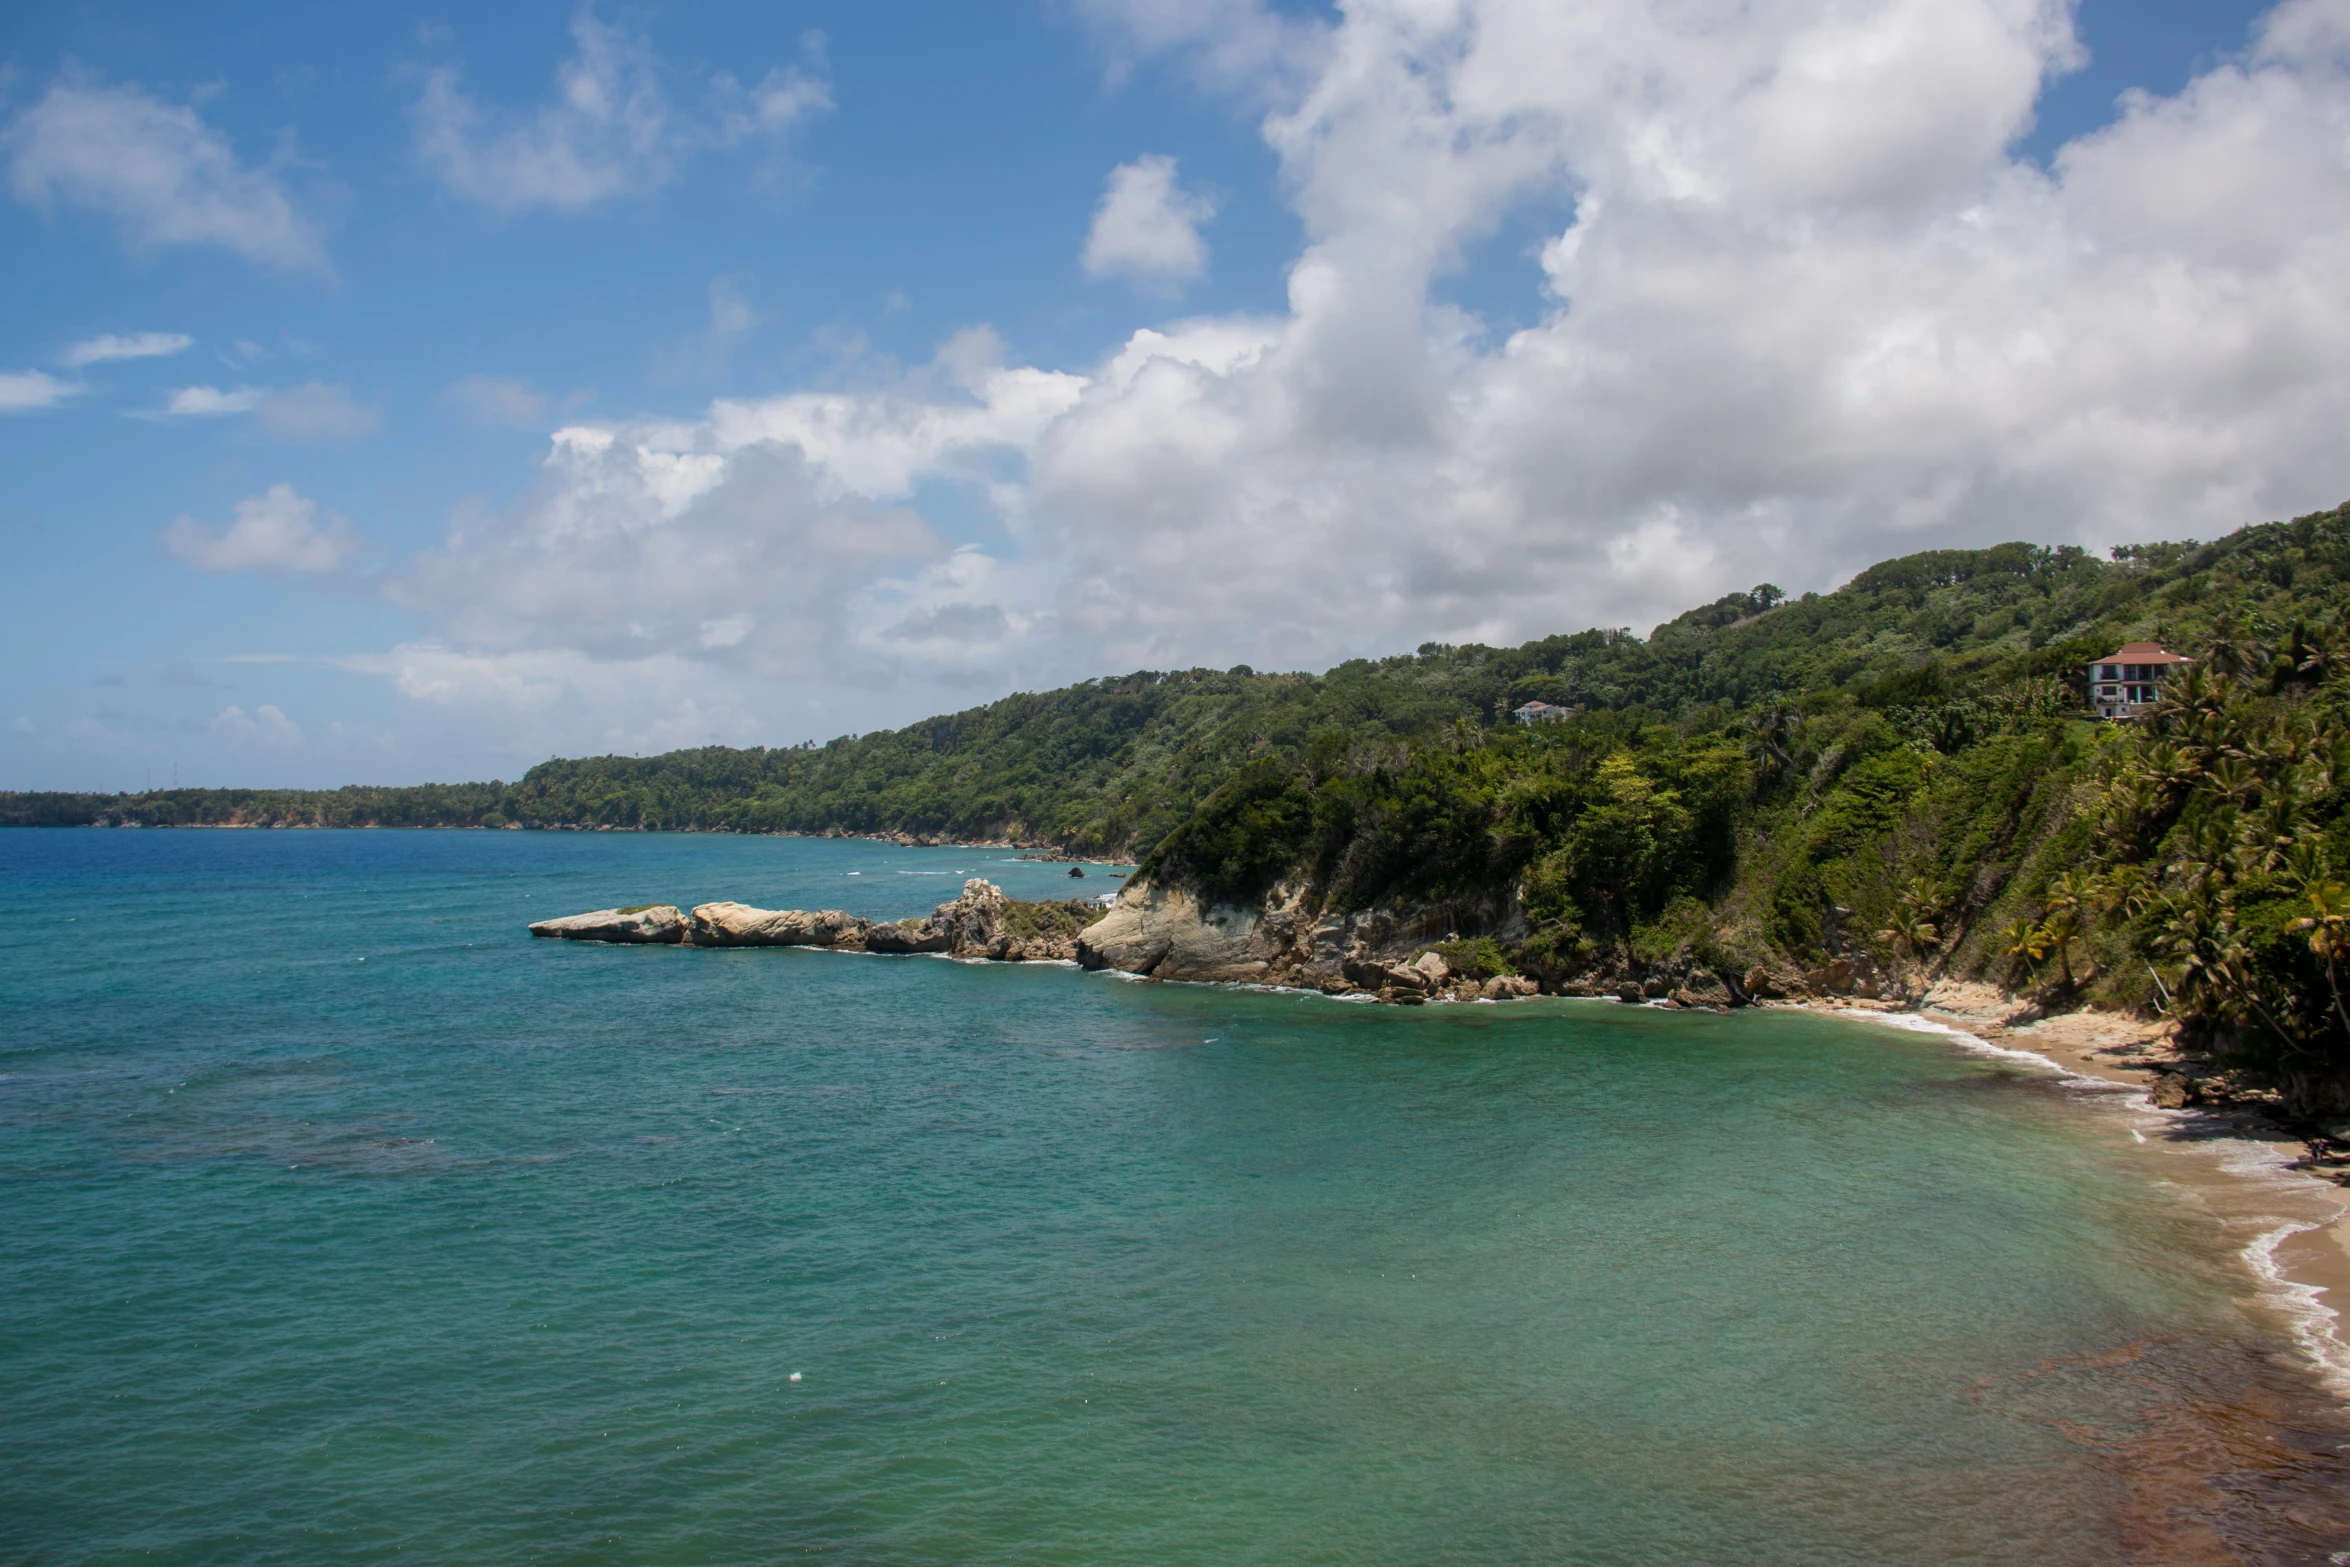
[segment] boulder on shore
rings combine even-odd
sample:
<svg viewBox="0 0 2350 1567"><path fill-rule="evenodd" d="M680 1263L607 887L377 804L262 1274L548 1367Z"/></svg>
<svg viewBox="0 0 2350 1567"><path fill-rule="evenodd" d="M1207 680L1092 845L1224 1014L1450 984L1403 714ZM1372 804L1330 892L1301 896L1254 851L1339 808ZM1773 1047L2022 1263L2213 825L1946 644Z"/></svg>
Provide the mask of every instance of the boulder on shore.
<svg viewBox="0 0 2350 1567"><path fill-rule="evenodd" d="M866 920L838 911L765 910L733 902L718 902L696 906L691 913L687 941L694 946L834 946L864 935L869 927Z"/></svg>
<svg viewBox="0 0 2350 1567"><path fill-rule="evenodd" d="M688 927L686 917L676 906L663 904L622 909L608 909L531 923L528 928L534 937L630 944L677 944L683 942Z"/></svg>
<svg viewBox="0 0 2350 1567"><path fill-rule="evenodd" d="M1726 1009L1735 1003L1736 997L1721 978L1711 973L1700 971L1688 975L1683 983L1669 992L1669 998L1686 1007Z"/></svg>

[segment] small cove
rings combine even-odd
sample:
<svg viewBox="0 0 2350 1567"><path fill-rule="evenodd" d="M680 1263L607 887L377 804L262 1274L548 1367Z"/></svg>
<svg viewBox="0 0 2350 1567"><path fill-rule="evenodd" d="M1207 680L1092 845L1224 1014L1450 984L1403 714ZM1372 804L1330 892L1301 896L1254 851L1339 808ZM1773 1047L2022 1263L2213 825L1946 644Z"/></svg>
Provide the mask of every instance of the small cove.
<svg viewBox="0 0 2350 1567"><path fill-rule="evenodd" d="M2321 1560L2344 1536L2346 1427L2245 1282L2226 1226L2160 1189L2119 1124L2101 1129L2048 1077L1927 1040L1796 1013L1710 1017L1566 1001L1394 1010L1018 966L530 942L525 921L596 905L723 898L887 917L923 912L973 874L1030 898L1109 889L1008 853L782 839L463 833L19 833L0 835L0 869L45 918L0 960L0 1181L7 1183L0 1389L21 1437L0 1459L0 1550L37 1561L1115 1561L1802 1562Z"/></svg>

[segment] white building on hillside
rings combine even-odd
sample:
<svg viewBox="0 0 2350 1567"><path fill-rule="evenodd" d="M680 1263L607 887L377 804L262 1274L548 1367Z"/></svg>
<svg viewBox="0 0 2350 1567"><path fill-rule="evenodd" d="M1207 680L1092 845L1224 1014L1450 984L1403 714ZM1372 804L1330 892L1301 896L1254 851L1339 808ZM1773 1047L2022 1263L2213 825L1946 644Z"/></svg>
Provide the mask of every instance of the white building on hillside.
<svg viewBox="0 0 2350 1567"><path fill-rule="evenodd" d="M2089 666L2090 703L2100 717L2108 719L2129 719L2161 699L2162 684L2179 669L2195 661L2170 652L2155 643L2139 642L2126 645Z"/></svg>

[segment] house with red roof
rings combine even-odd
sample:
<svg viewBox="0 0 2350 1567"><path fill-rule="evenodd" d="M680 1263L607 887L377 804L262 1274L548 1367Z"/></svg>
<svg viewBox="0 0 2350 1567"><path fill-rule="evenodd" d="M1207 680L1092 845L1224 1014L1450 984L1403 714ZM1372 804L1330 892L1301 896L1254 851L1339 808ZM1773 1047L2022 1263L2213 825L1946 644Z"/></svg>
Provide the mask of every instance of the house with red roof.
<svg viewBox="0 0 2350 1567"><path fill-rule="evenodd" d="M2129 719L2161 699L2162 685L2180 669L2193 663L2192 659L2172 653L2152 642L2132 642L2088 666L2090 704L2102 719Z"/></svg>

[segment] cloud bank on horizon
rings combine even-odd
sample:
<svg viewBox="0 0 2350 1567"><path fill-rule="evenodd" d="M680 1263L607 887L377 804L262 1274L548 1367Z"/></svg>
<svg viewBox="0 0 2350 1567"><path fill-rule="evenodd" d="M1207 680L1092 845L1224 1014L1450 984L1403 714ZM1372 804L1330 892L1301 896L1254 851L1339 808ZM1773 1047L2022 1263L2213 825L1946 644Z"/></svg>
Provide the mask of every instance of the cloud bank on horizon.
<svg viewBox="0 0 2350 1567"><path fill-rule="evenodd" d="M1505 643L1593 624L1636 627L1757 580L1824 588L1876 558L2013 537L2090 544L2214 532L2342 499L2350 473L2350 0L2284 0L2256 24L2250 46L2036 160L2019 152L2048 84L2081 61L2071 7L2060 0L1591 0L1360 0L1319 21L1244 1L1085 0L1116 75L1152 61L1253 118L1298 231L1280 308L1185 313L1176 293L1212 272L1222 193L1163 150L1103 159L1074 266L1120 285L1127 321L1097 358L1026 364L982 321L950 336L927 364L841 386L739 391L645 417L572 417L526 381L481 370L441 394L481 425L546 430L537 471L506 500L463 505L438 542L351 586L356 537L289 484L257 485L221 535L184 515L161 536L191 566L329 578L410 615L411 635L330 657L448 723L499 733L515 754L797 740L814 712L852 730L1092 674L1197 664L1308 668L1433 640ZM781 135L846 95L822 73L821 45L751 88L704 73L678 111L646 46L579 12L553 107L504 115L480 108L452 64L429 66L411 109L417 166L474 208L587 213L678 181L697 150ZM66 79L19 111L0 140L19 196L104 210L137 246L212 245L276 272L332 276L323 234L195 114L124 88ZM165 415L251 415L282 440L352 440L377 419L345 386L315 380L276 391L184 387ZM1450 292L1481 246L1532 211L1541 296L1528 321L1497 331ZM183 337L96 337L54 358L72 369L184 349ZM73 385L31 369L0 375L0 410L65 404ZM151 149L134 176L78 148L75 135ZM961 496L981 525L946 518L939 496Z"/></svg>

